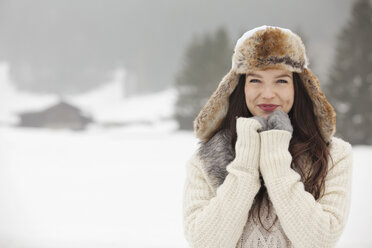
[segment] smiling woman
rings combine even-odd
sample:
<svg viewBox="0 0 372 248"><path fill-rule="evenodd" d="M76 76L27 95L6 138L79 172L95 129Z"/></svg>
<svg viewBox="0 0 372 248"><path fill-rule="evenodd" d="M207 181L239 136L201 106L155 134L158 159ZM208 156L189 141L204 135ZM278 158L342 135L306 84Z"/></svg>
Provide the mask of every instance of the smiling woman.
<svg viewBox="0 0 372 248"><path fill-rule="evenodd" d="M232 59L232 67L194 121L194 130L196 137L200 139L200 146L187 163L187 176L184 189L183 204L185 237L192 247L257 248L275 248L296 247L315 248L334 247L343 231L349 214L351 194L352 154L351 144L335 136L335 113L322 92L317 78L307 67L308 61L302 39L290 30L277 27L263 26L246 32L237 42Z"/></svg>
<svg viewBox="0 0 372 248"><path fill-rule="evenodd" d="M288 114L293 105L294 97L293 77L291 71L271 69L269 70L256 71L253 73L246 74L245 89L245 98L248 109L254 116L262 116L267 117L272 111L281 109Z"/></svg>

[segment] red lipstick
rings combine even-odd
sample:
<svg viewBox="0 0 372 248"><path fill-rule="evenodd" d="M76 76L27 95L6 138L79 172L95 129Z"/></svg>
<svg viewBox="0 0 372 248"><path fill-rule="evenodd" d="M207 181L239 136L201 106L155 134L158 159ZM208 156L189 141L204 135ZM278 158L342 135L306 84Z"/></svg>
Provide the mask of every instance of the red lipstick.
<svg viewBox="0 0 372 248"><path fill-rule="evenodd" d="M271 104L260 104L258 105L262 110L267 111L272 111L276 109L279 105Z"/></svg>

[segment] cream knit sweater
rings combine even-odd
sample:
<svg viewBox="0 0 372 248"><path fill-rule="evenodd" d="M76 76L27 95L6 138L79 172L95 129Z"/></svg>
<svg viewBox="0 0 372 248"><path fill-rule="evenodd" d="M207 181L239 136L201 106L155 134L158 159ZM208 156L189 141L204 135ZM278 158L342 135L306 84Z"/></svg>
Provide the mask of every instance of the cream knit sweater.
<svg viewBox="0 0 372 248"><path fill-rule="evenodd" d="M352 167L352 149L350 144L339 138L333 137L330 150L335 166L328 174L326 179L324 196L317 200L308 192L304 190L304 186L300 179L300 175L289 167L292 157L288 150L291 133L283 130L272 130L261 132L256 132L261 126L259 122L251 118L245 118L239 117L236 124L238 138L235 147L236 157L226 168L228 173L223 183L218 188L214 188L206 173L203 169L202 162L195 152L186 165L187 178L184 185L183 206L184 235L192 248L230 248L241 247L241 237L244 237L246 230L246 224L250 222L247 218L255 196L260 188L259 171L262 175L270 198L280 222L284 237L290 240L288 247L300 248L304 247L321 248L334 247L338 240L346 224L350 207Z"/></svg>

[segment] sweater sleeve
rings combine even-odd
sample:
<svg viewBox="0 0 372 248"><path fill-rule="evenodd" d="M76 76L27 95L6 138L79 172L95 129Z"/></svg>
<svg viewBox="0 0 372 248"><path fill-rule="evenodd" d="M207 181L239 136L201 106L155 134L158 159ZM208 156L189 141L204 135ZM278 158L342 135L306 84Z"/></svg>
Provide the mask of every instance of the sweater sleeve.
<svg viewBox="0 0 372 248"><path fill-rule="evenodd" d="M186 239L191 246L195 248L219 247L228 248L234 248L238 242L241 235L248 216L248 212L252 204L254 198L260 187L258 168L259 150L259 136L257 129L261 127L258 121L247 118L237 118L237 132L238 136L236 144L236 154L235 158L226 168L228 173L223 183L219 186L215 192L208 186L206 173L202 168L202 161L195 156L187 162L187 178L184 186L183 207L183 216L184 232Z"/></svg>
<svg viewBox="0 0 372 248"><path fill-rule="evenodd" d="M291 155L288 149L291 136L289 132L281 130L271 130L260 133L261 141L260 169L271 200L276 211L281 224L286 234L296 248L326 248L335 246L344 228L349 214L351 195L352 163L352 149L350 144L344 141L332 146L338 146L331 149L331 155L334 160L335 165L328 173L326 177L324 196L317 200L308 192L304 190L304 185L300 180L300 175L290 167L292 159Z"/></svg>

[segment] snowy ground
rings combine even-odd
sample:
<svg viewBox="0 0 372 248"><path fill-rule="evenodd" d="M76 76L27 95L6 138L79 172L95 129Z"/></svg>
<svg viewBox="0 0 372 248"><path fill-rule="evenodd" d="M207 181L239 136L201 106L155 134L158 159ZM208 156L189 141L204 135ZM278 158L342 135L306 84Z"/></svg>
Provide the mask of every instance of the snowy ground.
<svg viewBox="0 0 372 248"><path fill-rule="evenodd" d="M182 226L182 193L185 176L184 163L196 147L196 141L191 132L173 132L154 127L151 131L146 127L129 131L125 129L107 130L93 129L80 133L64 131L44 131L1 127L0 135L0 247L36 247L40 248L101 247L107 248L112 247L188 247L183 235ZM372 247L372 239L369 226L372 219L372 201L370 197L372 185L370 178L372 171L372 147L354 147L354 177L352 207L349 221L338 247ZM169 129L173 126L170 122Z"/></svg>
<svg viewBox="0 0 372 248"><path fill-rule="evenodd" d="M137 132L124 130L106 131L94 130L83 133L38 131L29 129L0 128L0 247L49 247L91 247L187 247L183 237L181 222L182 204L181 196L185 172L183 164L194 146L194 141L190 133L166 133L155 129L151 132L137 128Z"/></svg>

